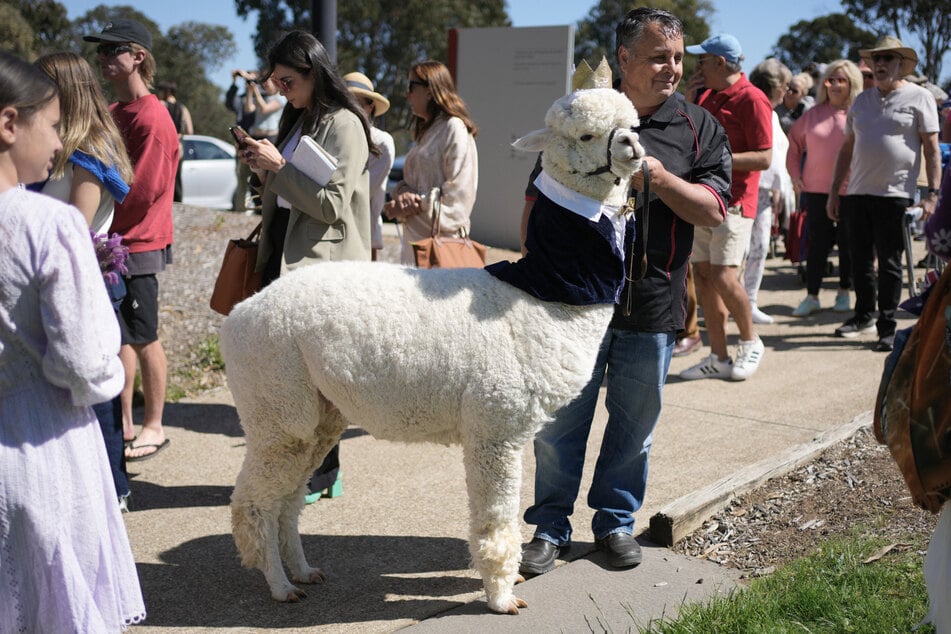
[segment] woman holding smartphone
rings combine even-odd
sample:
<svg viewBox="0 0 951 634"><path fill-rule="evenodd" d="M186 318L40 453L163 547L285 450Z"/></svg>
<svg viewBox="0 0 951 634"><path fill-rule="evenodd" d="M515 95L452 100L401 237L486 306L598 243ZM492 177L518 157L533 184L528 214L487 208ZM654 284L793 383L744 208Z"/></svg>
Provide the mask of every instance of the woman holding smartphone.
<svg viewBox="0 0 951 634"><path fill-rule="evenodd" d="M313 35L295 30L278 42L268 53L269 76L288 102L280 121L277 144L245 136L239 146L240 160L248 164L262 182L262 230L257 269L264 272L265 286L284 272L300 266L323 260L369 260L371 255L368 158L371 146L369 126L324 48ZM326 185L320 185L290 163L302 135L309 136L337 159L337 168Z"/></svg>
<svg viewBox="0 0 951 634"><path fill-rule="evenodd" d="M262 230L257 265L266 286L286 271L319 261L371 259L370 194L368 162L370 151L378 152L371 141L369 123L323 46L310 33L295 31L287 34L268 53L269 72L261 81L272 80L287 100L280 122L276 146L266 139L258 141L247 136L238 144L240 161L247 163L262 182ZM325 185L318 184L290 162L303 135L309 136L337 160L337 167ZM335 446L311 480L309 501L336 484L339 471L339 446Z"/></svg>

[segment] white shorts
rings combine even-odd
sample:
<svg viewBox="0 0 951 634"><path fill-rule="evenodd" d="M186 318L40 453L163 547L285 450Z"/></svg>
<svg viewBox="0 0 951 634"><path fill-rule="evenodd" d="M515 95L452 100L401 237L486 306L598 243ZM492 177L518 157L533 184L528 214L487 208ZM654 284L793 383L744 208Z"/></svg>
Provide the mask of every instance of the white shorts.
<svg viewBox="0 0 951 634"><path fill-rule="evenodd" d="M696 226L694 230L694 242L691 257L691 262L709 262L714 265L725 266L740 266L749 248L751 234L755 218L746 218L741 215L741 207L728 207L726 217L722 223L716 227L706 227Z"/></svg>

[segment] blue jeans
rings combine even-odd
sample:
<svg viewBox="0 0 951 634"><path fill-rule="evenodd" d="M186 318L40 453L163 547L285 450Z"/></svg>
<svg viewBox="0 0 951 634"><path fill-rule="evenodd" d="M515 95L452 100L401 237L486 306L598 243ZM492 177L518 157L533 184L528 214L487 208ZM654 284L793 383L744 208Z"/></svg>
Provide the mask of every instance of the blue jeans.
<svg viewBox="0 0 951 634"><path fill-rule="evenodd" d="M585 450L602 382L607 373L606 407L609 415L588 498L588 505L596 511L592 521L592 530L597 540L617 532L633 533L634 514L642 505L646 486L652 434L660 415L663 388L670 364L676 333L654 333L630 331L610 328L602 341L592 378L576 399L555 413L555 420L542 428L534 440L535 466L535 503L525 511L525 521L536 526L535 536L561 546L570 542L572 529L569 521L579 490L585 458Z"/></svg>

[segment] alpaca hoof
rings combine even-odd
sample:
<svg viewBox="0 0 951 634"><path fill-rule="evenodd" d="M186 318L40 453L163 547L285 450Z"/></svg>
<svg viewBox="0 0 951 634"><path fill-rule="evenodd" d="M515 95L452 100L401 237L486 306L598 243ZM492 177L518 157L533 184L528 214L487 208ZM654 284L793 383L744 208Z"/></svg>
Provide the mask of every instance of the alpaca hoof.
<svg viewBox="0 0 951 634"><path fill-rule="evenodd" d="M528 606L527 602L517 597L511 596L508 601L504 602L500 605L496 605L491 602L489 604L489 609L494 612L501 614L519 615L519 608L524 608Z"/></svg>
<svg viewBox="0 0 951 634"><path fill-rule="evenodd" d="M306 584L311 584L322 583L326 581L326 576L323 571L317 568L309 568L301 574L295 574L293 577L293 581Z"/></svg>
<svg viewBox="0 0 951 634"><path fill-rule="evenodd" d="M297 602L301 599L307 597L306 592L294 586L290 585L281 591L272 592L272 598L281 602Z"/></svg>
<svg viewBox="0 0 951 634"><path fill-rule="evenodd" d="M521 574L520 573L516 575L515 582L516 585L522 583L526 581L525 577Z"/></svg>

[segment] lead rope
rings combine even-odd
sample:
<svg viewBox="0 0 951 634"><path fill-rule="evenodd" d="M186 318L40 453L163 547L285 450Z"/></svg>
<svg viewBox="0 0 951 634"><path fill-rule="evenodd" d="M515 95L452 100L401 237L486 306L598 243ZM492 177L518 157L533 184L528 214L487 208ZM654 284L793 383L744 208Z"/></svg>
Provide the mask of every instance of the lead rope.
<svg viewBox="0 0 951 634"><path fill-rule="evenodd" d="M642 221L644 253L641 260L640 269L638 277L634 278L634 247L637 236L631 239L628 269L626 277L627 287L626 301L623 310L623 316L627 317L631 315L633 307L633 291L631 284L644 278L647 271L647 241L649 229L650 176L647 161L643 161L641 168L644 178L644 186L642 212L643 223Z"/></svg>

